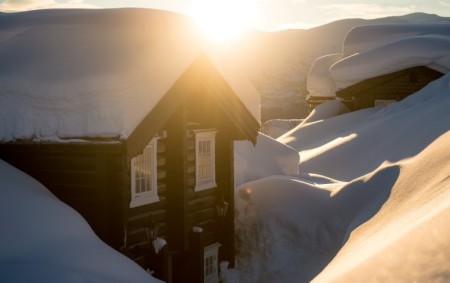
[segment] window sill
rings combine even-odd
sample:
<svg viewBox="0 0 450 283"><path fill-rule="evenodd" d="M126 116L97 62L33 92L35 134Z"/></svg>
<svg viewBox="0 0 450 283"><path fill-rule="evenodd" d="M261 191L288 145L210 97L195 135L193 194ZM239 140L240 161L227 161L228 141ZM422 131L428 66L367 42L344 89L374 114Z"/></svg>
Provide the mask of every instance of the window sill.
<svg viewBox="0 0 450 283"><path fill-rule="evenodd" d="M206 183L198 185L195 186L194 191L196 192L205 190L210 189L218 187L217 186L216 182L209 182L211 183Z"/></svg>
<svg viewBox="0 0 450 283"><path fill-rule="evenodd" d="M148 204L157 202L159 201L159 197L157 195L151 194L153 195L146 195L132 198L130 202L130 208L132 208Z"/></svg>

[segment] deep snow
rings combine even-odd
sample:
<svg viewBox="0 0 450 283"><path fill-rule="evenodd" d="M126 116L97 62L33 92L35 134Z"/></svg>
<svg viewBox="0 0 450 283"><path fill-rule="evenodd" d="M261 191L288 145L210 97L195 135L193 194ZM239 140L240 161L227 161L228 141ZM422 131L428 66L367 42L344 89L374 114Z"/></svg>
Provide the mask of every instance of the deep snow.
<svg viewBox="0 0 450 283"><path fill-rule="evenodd" d="M308 95L315 97L333 97L337 91L367 79L391 73L415 66L426 66L444 74L450 71L450 24L380 24L354 27L344 39L341 53L331 54L317 58L308 73L307 82Z"/></svg>
<svg viewBox="0 0 450 283"><path fill-rule="evenodd" d="M244 106L259 121L260 115L259 110L260 98L258 92L227 55L200 38L196 32L192 20L184 16L168 12L146 9L106 9L102 10L41 10L0 15L0 141L31 140L57 141L86 138L126 139L195 60L203 54L212 61L213 65L239 97Z"/></svg>
<svg viewBox="0 0 450 283"><path fill-rule="evenodd" d="M106 282L161 282L151 276L134 262L107 245L98 238L84 219L74 210L60 201L36 180L1 160L0 161L0 224L1 228L0 239L0 282Z"/></svg>
<svg viewBox="0 0 450 283"><path fill-rule="evenodd" d="M381 108L372 108L350 113L337 101L327 102L319 107L297 127L276 140L260 134L255 150L249 143L237 143L235 155L236 165L236 224L238 251L237 268L221 273L224 282L375 282L447 282L450 277L450 247L448 222L450 203L450 150L448 146L450 118L450 78L448 74L420 91L400 102ZM52 22L41 22L53 13L54 21L78 21L79 13L46 11L25 13L16 16L0 15L2 52L0 52L2 92L0 107L0 140L10 140L24 138L49 139L85 136L125 137L141 119L142 113L121 113L120 106L132 111L157 102L134 85L146 80L134 76L134 67L145 61L141 56L151 40L141 46L119 45L104 54L93 52L89 56L104 58L98 66L85 65L74 57L51 53L50 45L72 46L72 37L62 42L57 40L64 31L48 28ZM31 178L0 161L0 222L3 230L0 236L0 281L32 281L38 279L51 282L148 282L156 281L136 265L101 242L77 213L60 202L43 187ZM364 69L364 74L382 70L389 61L376 61L380 54L389 59L392 52L399 54L406 41L428 42L430 35L405 34L385 38L386 31L382 31L383 36L366 46L385 49L365 49L358 54L341 61L340 82L355 82L351 67L345 67L346 62L383 63L374 68ZM143 52L132 60L107 61L116 49L129 50L136 48ZM143 30L110 29L108 20L92 17L90 21L106 21L102 31L111 36L111 46L115 46L117 31L139 35ZM426 44L427 60L447 66L447 54L435 59L433 49ZM74 37L85 36L93 42L99 30L93 29L92 34L83 35L78 26L67 25ZM191 61L180 58L181 66L166 66L167 70L177 76ZM94 72L81 89L72 87L86 70ZM432 48L447 46L447 40L440 33L431 37L444 44ZM95 103L105 104L110 111L95 112ZM56 62L61 59L63 63L78 68L60 70ZM48 35L50 40L35 46L29 43ZM44 64L50 68L41 74L32 65ZM53 104L54 95L66 94L61 104ZM388 70L404 67L405 56ZM159 87L167 87L173 78L163 78ZM169 33L168 42L181 40L179 35ZM114 92L120 90L131 95L124 100ZM102 73L112 65L121 73ZM135 10L128 10L121 19L128 20ZM81 112L71 112L72 105L78 105ZM312 85L321 83L321 76L317 76ZM77 98L70 96L82 90L81 96ZM156 48L164 49L167 45L161 42ZM41 80L20 80L36 76ZM71 123L66 117L84 122ZM153 69L149 66L141 66L143 71ZM324 76L328 87L330 76ZM248 105L255 101L243 99ZM11 112L10 105L19 107ZM99 95L91 99L92 91ZM37 55L22 59L27 54ZM164 89L154 90L162 94Z"/></svg>
<svg viewBox="0 0 450 283"><path fill-rule="evenodd" d="M314 115L324 119L307 119L301 124L276 140L295 149L300 155L299 174L287 176L274 171L272 176L242 184L236 190L236 226L239 251L236 270L224 272L225 282L354 282L446 282L450 277L448 262L450 254L449 228L444 224L450 208L450 148L447 143L450 138L450 73L404 100L385 107L371 108L336 116L331 115L339 102L335 101L328 102L319 107ZM263 167L270 169L272 161L269 154L265 162L260 161L246 168Z"/></svg>

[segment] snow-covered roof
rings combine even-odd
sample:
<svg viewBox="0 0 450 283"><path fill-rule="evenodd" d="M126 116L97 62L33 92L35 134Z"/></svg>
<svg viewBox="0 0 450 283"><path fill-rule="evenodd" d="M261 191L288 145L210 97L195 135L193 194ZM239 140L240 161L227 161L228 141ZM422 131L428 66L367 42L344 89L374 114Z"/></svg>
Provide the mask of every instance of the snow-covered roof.
<svg viewBox="0 0 450 283"><path fill-rule="evenodd" d="M357 83L366 79L375 77L418 66L426 66L445 74L450 71L450 36L429 34L409 37L392 41L372 49L346 57L330 67L330 73L336 84L336 90L342 89Z"/></svg>
<svg viewBox="0 0 450 283"><path fill-rule="evenodd" d="M382 25L375 25L359 26L352 29L347 36L343 44L342 58L338 58L336 54L318 58L312 67L307 79L309 95L314 96L335 96L334 92L367 79L391 73L412 67L425 66L445 74L450 71L450 24L384 24Z"/></svg>
<svg viewBox="0 0 450 283"><path fill-rule="evenodd" d="M32 139L45 140L84 138L113 138L126 139L175 82L181 76L200 54L205 54L205 49L196 34L191 20L183 16L167 12L144 9L111 9L107 10L46 10L0 15L0 140ZM259 94L246 79L237 79L237 72L218 70L240 98L251 114L259 121ZM220 62L220 59L214 58L211 62ZM218 67L225 68L223 64L217 64Z"/></svg>
<svg viewBox="0 0 450 283"><path fill-rule="evenodd" d="M442 35L449 37L450 35L450 28L448 23L446 24L443 23L439 24L433 23L435 24L382 24L359 26L353 28L347 35L344 41L343 48L343 57L346 57L356 53L360 53L365 51L390 42L409 37L430 34Z"/></svg>
<svg viewBox="0 0 450 283"><path fill-rule="evenodd" d="M335 96L335 83L330 74L329 68L338 61L342 59L342 53L336 53L327 55L317 58L311 67L308 73L307 78L307 88L309 96L318 97L331 97Z"/></svg>

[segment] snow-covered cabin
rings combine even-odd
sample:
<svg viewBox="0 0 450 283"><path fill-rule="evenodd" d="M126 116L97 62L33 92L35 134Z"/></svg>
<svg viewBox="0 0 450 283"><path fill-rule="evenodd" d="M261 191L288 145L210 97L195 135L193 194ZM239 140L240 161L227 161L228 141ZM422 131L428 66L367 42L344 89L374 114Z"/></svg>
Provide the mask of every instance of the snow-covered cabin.
<svg viewBox="0 0 450 283"><path fill-rule="evenodd" d="M190 19L172 13L143 9L112 9L108 10L44 10L0 15L0 158L29 174L49 188L55 195L78 211L87 221L100 238L168 282L218 282L218 261L234 262L233 140L249 140L255 142L259 127L259 95L249 81L242 77L229 61L207 50L196 37Z"/></svg>
<svg viewBox="0 0 450 283"><path fill-rule="evenodd" d="M357 110L371 107L387 105L394 102L399 101L418 91L431 82L443 76L443 73L424 66L417 66L387 74L369 78L336 92L336 96L340 98L343 103L351 110Z"/></svg>
<svg viewBox="0 0 450 283"><path fill-rule="evenodd" d="M351 109L355 110L398 101L419 90L429 83L447 73L450 69L450 24L386 24L380 25L359 26L352 29L345 39L342 54L336 54L325 56L316 60L311 69L308 78L309 101L316 102L317 97L322 98L324 93L327 99L338 97L346 103Z"/></svg>

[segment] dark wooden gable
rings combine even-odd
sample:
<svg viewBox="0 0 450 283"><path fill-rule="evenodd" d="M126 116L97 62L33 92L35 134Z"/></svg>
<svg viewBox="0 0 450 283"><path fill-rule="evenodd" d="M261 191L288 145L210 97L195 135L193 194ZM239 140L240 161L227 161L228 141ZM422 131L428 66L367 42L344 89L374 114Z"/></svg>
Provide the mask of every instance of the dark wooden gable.
<svg viewBox="0 0 450 283"><path fill-rule="evenodd" d="M356 110L364 108L373 107L375 100L394 100L399 101L405 98L411 94L421 89L432 81L437 79L443 75L442 73L423 66L419 66L376 77L367 79L358 83L336 92L337 96L343 99L343 100L351 110Z"/></svg>
<svg viewBox="0 0 450 283"><path fill-rule="evenodd" d="M127 141L127 147L128 157L132 157L140 153L145 146L149 143L151 139L166 123L180 105L185 102L187 96L199 86L205 87L208 91L207 93L220 105L230 122L235 125L238 130L236 134L236 139L248 139L255 143L257 134L260 128L259 122L249 112L238 96L216 69L206 55L201 54L174 84L153 109L138 126L129 137Z"/></svg>

